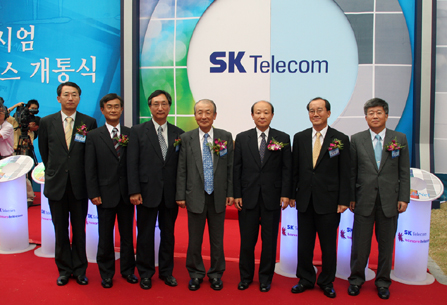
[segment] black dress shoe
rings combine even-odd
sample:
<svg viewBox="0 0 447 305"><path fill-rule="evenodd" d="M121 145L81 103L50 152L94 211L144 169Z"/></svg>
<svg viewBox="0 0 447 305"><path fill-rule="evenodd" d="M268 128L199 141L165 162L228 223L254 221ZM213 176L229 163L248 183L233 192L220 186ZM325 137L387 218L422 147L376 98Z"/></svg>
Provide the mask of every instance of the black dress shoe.
<svg viewBox="0 0 447 305"><path fill-rule="evenodd" d="M86 285L88 284L88 280L85 275L78 275L80 276L76 276L76 282L80 285Z"/></svg>
<svg viewBox="0 0 447 305"><path fill-rule="evenodd" d="M348 289L348 294L352 296L357 296L360 292L360 286L356 285L353 285L351 284Z"/></svg>
<svg viewBox="0 0 447 305"><path fill-rule="evenodd" d="M146 290L150 289L152 285L151 283L151 279L149 278L141 278L140 285L141 288Z"/></svg>
<svg viewBox="0 0 447 305"><path fill-rule="evenodd" d="M268 292L270 290L271 286L270 284L262 283L260 285L260 291L263 292Z"/></svg>
<svg viewBox="0 0 447 305"><path fill-rule="evenodd" d="M324 295L330 298L334 298L336 297L336 293L334 289L332 288L334 287L332 287L327 286L322 288L324 292Z"/></svg>
<svg viewBox="0 0 447 305"><path fill-rule="evenodd" d="M114 285L113 284L112 278L106 278L102 280L101 283L102 287L106 288L110 288Z"/></svg>
<svg viewBox="0 0 447 305"><path fill-rule="evenodd" d="M134 275L136 274L131 274L127 275L122 275L122 277L126 279L128 283L134 284L138 283L138 278Z"/></svg>
<svg viewBox="0 0 447 305"><path fill-rule="evenodd" d="M171 275L165 277L161 276L160 275L160 279L163 280L166 285L173 287L178 285L178 284L175 278Z"/></svg>
<svg viewBox="0 0 447 305"><path fill-rule="evenodd" d="M223 287L223 283L221 279L219 278L211 278L209 279L211 284L212 285L210 285L213 290L221 290Z"/></svg>
<svg viewBox="0 0 447 305"><path fill-rule="evenodd" d="M309 288L305 286L301 283L298 283L298 284L292 287L291 292L294 293L301 293L308 289Z"/></svg>
<svg viewBox="0 0 447 305"><path fill-rule="evenodd" d="M252 282L248 282L242 281L238 284L238 289L240 290L244 290L248 288L251 283Z"/></svg>
<svg viewBox="0 0 447 305"><path fill-rule="evenodd" d="M195 278L191 278L191 280L189 282L189 290L194 291L198 290L200 287L200 283L204 282L203 281L203 279Z"/></svg>
<svg viewBox="0 0 447 305"><path fill-rule="evenodd" d="M69 277L67 276L59 276L57 280L57 285L59 286L63 286L67 284L69 280Z"/></svg>
<svg viewBox="0 0 447 305"><path fill-rule="evenodd" d="M389 299L390 295L389 289L386 287L378 287L378 296L382 299Z"/></svg>

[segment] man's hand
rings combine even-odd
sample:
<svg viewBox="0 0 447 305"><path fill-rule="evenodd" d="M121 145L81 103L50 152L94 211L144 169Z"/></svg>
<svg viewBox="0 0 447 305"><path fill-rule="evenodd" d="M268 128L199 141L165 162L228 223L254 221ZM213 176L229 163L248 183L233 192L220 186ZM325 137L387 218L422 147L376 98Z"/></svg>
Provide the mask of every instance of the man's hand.
<svg viewBox="0 0 447 305"><path fill-rule="evenodd" d="M140 193L136 193L138 194L133 194L130 196L130 200L133 205L139 205L143 203L142 197Z"/></svg>
<svg viewBox="0 0 447 305"><path fill-rule="evenodd" d="M292 199L290 199L289 201L289 205L292 209L293 208L296 206L296 200Z"/></svg>
<svg viewBox="0 0 447 305"><path fill-rule="evenodd" d="M280 202L281 209L283 210L287 208L289 204L289 198L283 197L281 197Z"/></svg>
<svg viewBox="0 0 447 305"><path fill-rule="evenodd" d="M240 210L238 211L242 210L242 198L235 198L234 200L234 204L237 209L238 210Z"/></svg>
<svg viewBox="0 0 447 305"><path fill-rule="evenodd" d="M179 207L181 208L185 208L186 206L186 201L184 200L177 200L176 202Z"/></svg>
<svg viewBox="0 0 447 305"><path fill-rule="evenodd" d="M233 205L234 199L233 197L226 197L226 206L230 206Z"/></svg>
<svg viewBox="0 0 447 305"><path fill-rule="evenodd" d="M348 208L347 206L342 205L338 205L337 209L337 213L341 213L345 212Z"/></svg>
<svg viewBox="0 0 447 305"><path fill-rule="evenodd" d="M355 201L351 201L350 204L349 208L351 212L354 212L355 206Z"/></svg>
<svg viewBox="0 0 447 305"><path fill-rule="evenodd" d="M92 204L96 205L100 205L102 204L102 200L101 197L96 197L92 199L91 200Z"/></svg>
<svg viewBox="0 0 447 305"><path fill-rule="evenodd" d="M398 201L398 212L401 213L405 212L408 206L408 203L402 201Z"/></svg>

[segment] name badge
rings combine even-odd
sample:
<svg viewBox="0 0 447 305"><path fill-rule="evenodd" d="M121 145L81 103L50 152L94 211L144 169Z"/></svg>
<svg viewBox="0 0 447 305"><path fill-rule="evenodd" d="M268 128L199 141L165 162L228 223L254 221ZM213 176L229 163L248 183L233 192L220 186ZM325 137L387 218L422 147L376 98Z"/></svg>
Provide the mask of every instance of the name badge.
<svg viewBox="0 0 447 305"><path fill-rule="evenodd" d="M227 148L226 148L222 150L221 150L219 155L221 156L219 157L222 157L226 155L227 153Z"/></svg>
<svg viewBox="0 0 447 305"><path fill-rule="evenodd" d="M85 143L86 139L86 136L84 135L76 134L75 136L75 140L76 142Z"/></svg>
<svg viewBox="0 0 447 305"><path fill-rule="evenodd" d="M177 145L175 148L175 152L178 152L180 149L180 145Z"/></svg>
<svg viewBox="0 0 447 305"><path fill-rule="evenodd" d="M393 150L391 153L392 158L398 157L400 154L400 150Z"/></svg>
<svg viewBox="0 0 447 305"><path fill-rule="evenodd" d="M330 158L334 157L340 154L339 148L335 148L337 149L330 150L329 153Z"/></svg>

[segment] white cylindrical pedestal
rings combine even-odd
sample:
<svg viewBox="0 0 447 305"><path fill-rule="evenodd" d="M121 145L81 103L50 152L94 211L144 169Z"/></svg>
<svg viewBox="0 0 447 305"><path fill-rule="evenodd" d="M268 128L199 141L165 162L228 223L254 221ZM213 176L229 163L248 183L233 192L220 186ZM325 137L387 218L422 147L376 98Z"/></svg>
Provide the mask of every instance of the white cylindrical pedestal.
<svg viewBox="0 0 447 305"><path fill-rule="evenodd" d="M398 220L398 225L395 240L395 249L394 270L390 273L393 280L412 285L427 285L434 282L434 277L427 272L430 232L431 206L432 201L440 197L444 191L443 183L434 175L424 170L413 168L410 169L410 183L411 187L410 194L410 202L405 212L400 214Z"/></svg>
<svg viewBox="0 0 447 305"><path fill-rule="evenodd" d="M430 284L434 282L434 278L431 274L427 273L428 258L430 234L431 201L425 202L419 202L411 200L405 213L400 214L398 220L398 226L395 239L395 254L394 269L392 272L392 279L406 284L421 285Z"/></svg>
<svg viewBox="0 0 447 305"><path fill-rule="evenodd" d="M41 257L55 257L55 235L54 226L52 222L52 218L48 202L48 198L43 195L44 188L42 184L41 191L41 247L34 251L35 255Z"/></svg>
<svg viewBox="0 0 447 305"><path fill-rule="evenodd" d="M32 173L32 177L35 182L41 185L41 247L34 251L35 255L41 257L48 257L50 258L55 256L55 237L54 226L52 222L52 218L48 202L48 198L45 197L44 192L44 187L45 179L44 172L45 168L43 163L39 163L34 169Z"/></svg>
<svg viewBox="0 0 447 305"><path fill-rule="evenodd" d="M275 269L275 273L282 275L287 277L296 278L297 260L298 229L297 210L294 208L288 208L281 211L280 246L280 261L276 264Z"/></svg>
<svg viewBox="0 0 447 305"><path fill-rule="evenodd" d="M354 214L349 209L342 213L341 216L339 227L338 243L337 258L337 266L336 277L347 280L351 273L350 262L352 242L352 234L354 218ZM365 269L365 278L367 282L375 277L375 272L368 268L368 263Z"/></svg>
<svg viewBox="0 0 447 305"><path fill-rule="evenodd" d="M98 230L98 223L97 208L89 199L88 204L88 212L86 220L86 250L87 258L90 263L96 263L97 250L98 246L99 235Z"/></svg>
<svg viewBox="0 0 447 305"><path fill-rule="evenodd" d="M0 203L0 254L9 254L25 252L34 249L36 245L29 245L28 218L28 212L26 186L26 173L31 169L33 162L31 158L27 156L14 156L0 160L0 192L1 196Z"/></svg>

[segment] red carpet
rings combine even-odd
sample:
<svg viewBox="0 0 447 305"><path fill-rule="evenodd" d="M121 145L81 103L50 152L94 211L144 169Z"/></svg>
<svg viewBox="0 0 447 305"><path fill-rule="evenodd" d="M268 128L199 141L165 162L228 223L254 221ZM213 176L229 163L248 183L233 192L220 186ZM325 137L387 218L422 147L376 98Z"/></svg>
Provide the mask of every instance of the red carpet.
<svg viewBox="0 0 447 305"><path fill-rule="evenodd" d="M336 278L334 285L338 298L332 299L326 298L320 289L316 288L299 295L295 295L290 292L291 287L297 283L297 279L288 278L275 274L271 291L267 293L259 293L259 283L255 275L255 281L248 290L242 291L236 290L239 279L238 265L237 261L239 245L239 232L236 220L227 220L225 230L225 252L227 259L227 269L223 276L224 288L220 291L213 291L205 280L200 290L193 292L189 291L187 285L189 278L185 265L185 254L187 245L186 222L186 211L181 209L176 227L177 236L174 275L179 283L179 287L168 287L159 279L157 272L153 279L152 289L145 291L138 286L129 284L117 274L114 279L114 287L110 289L101 288L98 269L96 264L89 264L87 275L90 284L86 286L79 286L74 280L70 280L69 284L63 287L56 286L57 270L53 259L36 257L33 251L20 254L0 255L0 263L1 267L0 284L2 293L0 299L1 304L117 304L136 304L143 302L153 304L282 304L290 303L311 304L319 303L328 304L375 304L387 301L379 299L372 281L366 283L363 287L359 296L353 297L347 295L348 282ZM427 286L411 286L394 282L390 290L392 294L388 304L444 304L447 297L447 287L436 282ZM30 240L40 240L40 207L36 206L29 209L30 231ZM204 240L204 256L209 255L208 236ZM209 261L205 259L205 265L209 267ZM119 271L119 261L116 261L116 267ZM259 259L259 246L256 255Z"/></svg>

